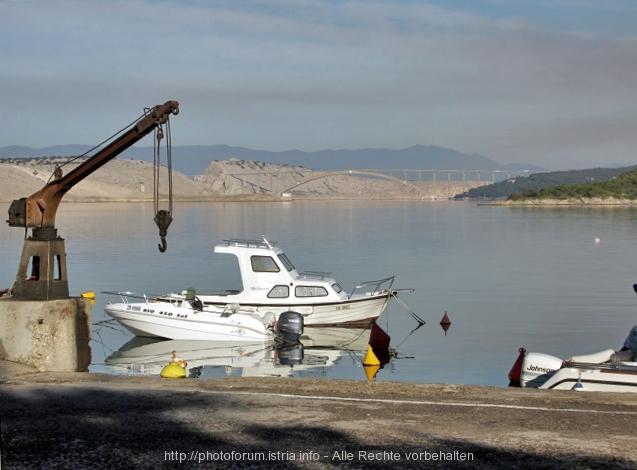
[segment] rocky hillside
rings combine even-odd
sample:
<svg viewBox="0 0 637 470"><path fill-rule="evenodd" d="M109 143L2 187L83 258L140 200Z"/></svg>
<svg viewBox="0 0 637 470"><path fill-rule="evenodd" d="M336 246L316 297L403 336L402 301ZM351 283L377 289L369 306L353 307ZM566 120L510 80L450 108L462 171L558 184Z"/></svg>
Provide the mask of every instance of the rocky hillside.
<svg viewBox="0 0 637 470"><path fill-rule="evenodd" d="M225 161L213 161L202 175L196 176L192 179L178 172L173 171L173 192L176 200L197 200L240 199L264 200L279 199L283 192L290 191L293 198L376 199L447 199L481 183L475 182L444 182L434 183L404 182L398 178L343 174L324 177L327 173L286 165L268 164L231 158ZM65 201L132 201L153 200L153 164L137 160L115 159L77 185L65 197ZM0 160L0 201L9 202L15 199L28 196L41 188L49 181L57 165L61 165L65 175L80 164L82 160L70 163L67 157L44 157L36 159L26 158ZM165 197L168 191L167 170L162 168L160 179L160 193Z"/></svg>
<svg viewBox="0 0 637 470"><path fill-rule="evenodd" d="M108 201L153 200L153 164L140 161L114 159L71 189L64 198L65 201ZM0 201L9 201L22 197L26 197L40 189L49 182L57 165L62 165L70 161L65 156L33 159L6 159L0 162ZM180 199L198 199L213 194L210 190L197 184L182 174L173 172L173 191ZM163 167L160 176L160 194L168 194L167 170ZM81 164L83 160L61 166L65 175Z"/></svg>

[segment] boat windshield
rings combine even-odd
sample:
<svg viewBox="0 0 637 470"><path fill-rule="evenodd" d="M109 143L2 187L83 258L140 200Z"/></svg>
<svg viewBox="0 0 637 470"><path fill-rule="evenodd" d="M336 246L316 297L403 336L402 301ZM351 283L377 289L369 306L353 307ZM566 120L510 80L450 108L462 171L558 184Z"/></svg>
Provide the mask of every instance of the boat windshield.
<svg viewBox="0 0 637 470"><path fill-rule="evenodd" d="M278 257L281 262L287 270L288 272L293 270L295 268L294 267L290 261L284 253L280 253L279 255L278 253Z"/></svg>
<svg viewBox="0 0 637 470"><path fill-rule="evenodd" d="M252 268L254 272L279 272L279 268L276 263L271 257L267 256L251 256L251 262Z"/></svg>

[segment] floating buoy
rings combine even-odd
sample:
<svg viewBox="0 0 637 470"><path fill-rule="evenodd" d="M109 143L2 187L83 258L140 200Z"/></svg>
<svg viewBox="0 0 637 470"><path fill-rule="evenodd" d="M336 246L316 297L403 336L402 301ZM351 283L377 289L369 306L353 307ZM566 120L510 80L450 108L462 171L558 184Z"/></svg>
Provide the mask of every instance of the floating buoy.
<svg viewBox="0 0 637 470"><path fill-rule="evenodd" d="M380 368L381 364L378 358L375 354L371 346L368 343L368 349L365 357L363 361L363 367L365 371L368 381L372 380Z"/></svg>
<svg viewBox="0 0 637 470"><path fill-rule="evenodd" d="M172 350L172 359L170 363L161 370L160 376L163 378L186 378L186 369L187 363L183 359L179 358L176 350Z"/></svg>
<svg viewBox="0 0 637 470"><path fill-rule="evenodd" d="M390 336L373 320L372 323L369 341L369 345L375 350L388 350L390 345Z"/></svg>
<svg viewBox="0 0 637 470"><path fill-rule="evenodd" d="M380 365L365 365L364 368L368 381L370 381L373 379L380 368Z"/></svg>
<svg viewBox="0 0 637 470"><path fill-rule="evenodd" d="M440 324L445 333L445 337L446 335L451 323L446 311L445 312Z"/></svg>
<svg viewBox="0 0 637 470"><path fill-rule="evenodd" d="M519 348L519 355L516 361L510 371L508 375L509 380L511 386L520 386L521 373L523 360L525 356L526 348Z"/></svg>
<svg viewBox="0 0 637 470"><path fill-rule="evenodd" d="M163 378L186 378L186 373L185 369L175 362L171 362L161 370L160 376Z"/></svg>
<svg viewBox="0 0 637 470"><path fill-rule="evenodd" d="M368 349L365 357L363 361L363 366L380 366L380 362L376 355L374 353L371 346L369 345L368 344Z"/></svg>
<svg viewBox="0 0 637 470"><path fill-rule="evenodd" d="M368 345L368 349L365 357L363 361L363 365L368 381L372 380L380 368L381 363L373 351L371 345Z"/></svg>
<svg viewBox="0 0 637 470"><path fill-rule="evenodd" d="M595 239L595 243L598 244L602 243L601 242L601 238L597 237Z"/></svg>

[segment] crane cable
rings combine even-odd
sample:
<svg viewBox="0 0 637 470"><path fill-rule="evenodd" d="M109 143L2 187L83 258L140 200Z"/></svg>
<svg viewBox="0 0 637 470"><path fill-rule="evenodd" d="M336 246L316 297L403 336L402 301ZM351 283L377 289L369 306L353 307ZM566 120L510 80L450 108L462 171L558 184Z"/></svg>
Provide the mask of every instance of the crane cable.
<svg viewBox="0 0 637 470"><path fill-rule="evenodd" d="M86 157L92 152L97 149L102 147L104 144L113 140L119 135L131 128L139 121L146 116L148 110L145 110L145 113L143 114L134 121L109 137L85 152L83 154L69 158L67 161L61 164L56 164L54 171L47 181L47 185L53 180L61 179L63 175L63 171L62 168L67 165L72 163L81 158Z"/></svg>
<svg viewBox="0 0 637 470"><path fill-rule="evenodd" d="M167 243L165 238L167 234L167 230L172 221L173 200L172 179L172 166L170 122L168 116L166 116L158 121L155 129L154 150L154 206L155 216L154 220L159 230L159 234L162 243L158 245L159 251L163 253L167 248ZM166 154L168 178L168 210L159 210L159 206L160 188L159 189L161 166L161 142L164 138L164 125L166 129Z"/></svg>

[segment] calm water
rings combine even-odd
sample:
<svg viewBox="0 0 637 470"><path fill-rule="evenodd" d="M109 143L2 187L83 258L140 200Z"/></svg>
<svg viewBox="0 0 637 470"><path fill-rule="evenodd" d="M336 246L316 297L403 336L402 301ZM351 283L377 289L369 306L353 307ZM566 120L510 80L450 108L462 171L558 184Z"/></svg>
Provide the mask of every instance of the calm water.
<svg viewBox="0 0 637 470"><path fill-rule="evenodd" d="M173 222L168 233L168 252L161 254L157 251L158 233L152 218L152 204L63 204L58 213L58 231L66 240L71 295L92 289L98 294L93 311L94 332L92 372L125 373L157 373L175 346L203 378L233 375L273 375L367 380L361 362L368 332L341 330L313 333L306 339L302 365L283 366L274 351L261 347L232 348L205 344L144 344L110 322L102 310L108 299L99 291L130 291L158 294L194 286L201 290L238 287L239 275L231 260L212 254L213 246L226 238L259 238L262 234L279 244L299 270L328 271L348 292L363 281L396 275L395 287L416 289L399 297L428 324L414 331L418 323L394 301L378 323L390 333L397 356L377 373L376 380L507 386L507 375L521 347L562 357L621 346L631 326L637 323L637 297L631 287L637 281L636 212L630 209L532 209L479 206L472 202L298 201L281 203L176 203ZM10 287L16 274L24 231L0 225L2 265L0 287ZM446 310L452 323L446 335L439 324Z"/></svg>

